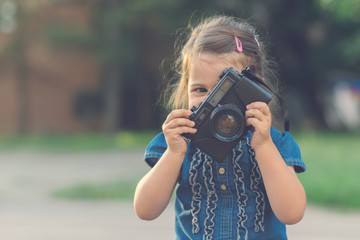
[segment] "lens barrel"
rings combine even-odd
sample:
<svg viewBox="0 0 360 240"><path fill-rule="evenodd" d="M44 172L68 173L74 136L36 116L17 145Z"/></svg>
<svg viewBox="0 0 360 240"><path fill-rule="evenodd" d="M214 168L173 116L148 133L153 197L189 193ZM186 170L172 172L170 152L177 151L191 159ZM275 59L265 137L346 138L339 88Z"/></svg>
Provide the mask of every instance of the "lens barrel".
<svg viewBox="0 0 360 240"><path fill-rule="evenodd" d="M239 138L242 134L245 128L245 119L243 114L240 109L236 106L232 104L225 104L215 108L211 115L210 120L211 130L214 137L221 141L226 142L230 142L234 141Z"/></svg>

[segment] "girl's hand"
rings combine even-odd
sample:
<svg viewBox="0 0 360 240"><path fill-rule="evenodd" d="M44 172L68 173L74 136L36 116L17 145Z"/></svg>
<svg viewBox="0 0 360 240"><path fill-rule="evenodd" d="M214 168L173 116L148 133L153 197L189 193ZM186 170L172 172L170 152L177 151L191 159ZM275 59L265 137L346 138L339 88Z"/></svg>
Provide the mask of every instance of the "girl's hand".
<svg viewBox="0 0 360 240"><path fill-rule="evenodd" d="M252 126L254 129L252 137L250 144L254 149L272 141L270 136L271 120L271 115L270 110L267 104L263 102L254 102L246 106L245 118L246 120L246 126Z"/></svg>
<svg viewBox="0 0 360 240"><path fill-rule="evenodd" d="M162 126L162 128L168 147L169 151L174 153L183 154L187 151L187 143L181 134L186 133L196 133L197 129L193 128L195 125L195 123L187 118L193 113L189 110L179 109L177 110L173 110L167 117L165 121Z"/></svg>

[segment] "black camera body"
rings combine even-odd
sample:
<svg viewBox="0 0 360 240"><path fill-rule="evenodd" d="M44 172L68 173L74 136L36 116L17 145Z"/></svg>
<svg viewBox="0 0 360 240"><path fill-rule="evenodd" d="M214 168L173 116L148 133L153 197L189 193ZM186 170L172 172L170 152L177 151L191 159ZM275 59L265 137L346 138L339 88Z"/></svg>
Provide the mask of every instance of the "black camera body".
<svg viewBox="0 0 360 240"><path fill-rule="evenodd" d="M198 130L195 134L185 133L182 135L195 146L218 162L223 162L226 156L244 136L250 128L245 125L245 117L246 105L258 101L268 103L272 100L272 94L258 84L261 80L257 77L246 67L239 74L234 68L225 69L220 76L220 80L210 92L203 102L200 103L198 107L193 106L191 110L194 113L188 118L196 123L194 127Z"/></svg>

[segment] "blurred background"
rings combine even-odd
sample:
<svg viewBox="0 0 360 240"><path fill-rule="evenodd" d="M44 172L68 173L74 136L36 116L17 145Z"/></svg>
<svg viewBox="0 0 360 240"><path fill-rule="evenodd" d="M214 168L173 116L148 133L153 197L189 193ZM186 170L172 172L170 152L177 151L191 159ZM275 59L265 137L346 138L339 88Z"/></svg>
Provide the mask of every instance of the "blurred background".
<svg viewBox="0 0 360 240"><path fill-rule="evenodd" d="M278 64L278 75L280 90L289 108L292 132L300 146L308 171L304 174L299 175L307 191L310 204L332 207L346 212L360 209L359 169L360 121L360 2L356 0L268 0L93 0L0 0L0 165L1 172L0 197L3 207L11 216L18 207L9 196L13 196L21 202L30 196L32 191L16 192L18 190L41 186L46 200L56 199L75 200L100 200L130 203L137 180L148 170L141 159L145 146L160 129L167 112L158 100L172 61L175 41L179 30L203 17L222 13L244 18L257 27L261 36L269 42L269 54ZM18 218L14 217L14 232L22 223L21 211ZM29 169L37 174L27 174ZM41 201L34 196L34 203ZM10 205L4 204L8 198Z"/></svg>
<svg viewBox="0 0 360 240"><path fill-rule="evenodd" d="M293 125L298 127L352 130L359 128L360 7L358 0L312 0L300 1L275 0L269 1L242 1L226 0L222 1L138 0L133 1L67 0L30 0L26 1L2 0L0 7L0 113L0 132L6 134L31 134L87 132L104 132L111 133L125 129L158 129L164 119L160 108L156 106L161 83L173 57L174 43L178 29L186 27L190 19L195 22L202 17L217 13L224 13L247 19L254 24L270 43L269 53L279 65L279 81L285 88ZM165 59L164 72L159 68Z"/></svg>

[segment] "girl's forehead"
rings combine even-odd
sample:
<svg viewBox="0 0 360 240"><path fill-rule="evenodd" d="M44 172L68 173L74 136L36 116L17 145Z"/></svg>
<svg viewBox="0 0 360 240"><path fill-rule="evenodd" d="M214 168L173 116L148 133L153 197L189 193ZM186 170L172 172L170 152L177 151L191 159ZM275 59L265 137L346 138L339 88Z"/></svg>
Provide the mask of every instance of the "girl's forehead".
<svg viewBox="0 0 360 240"><path fill-rule="evenodd" d="M217 54L205 52L201 52L201 53L194 54L193 58L193 62L200 63L212 63L216 61L221 61L223 62L227 60L227 55L229 54Z"/></svg>
<svg viewBox="0 0 360 240"><path fill-rule="evenodd" d="M225 68L232 67L238 70L238 71L242 69L246 64L246 55L242 54L243 55L238 55L241 54L236 52L232 53L218 54L204 52L202 53L194 54L192 60L190 67L190 76L194 70L196 70L200 68L211 68L219 66L221 66Z"/></svg>

